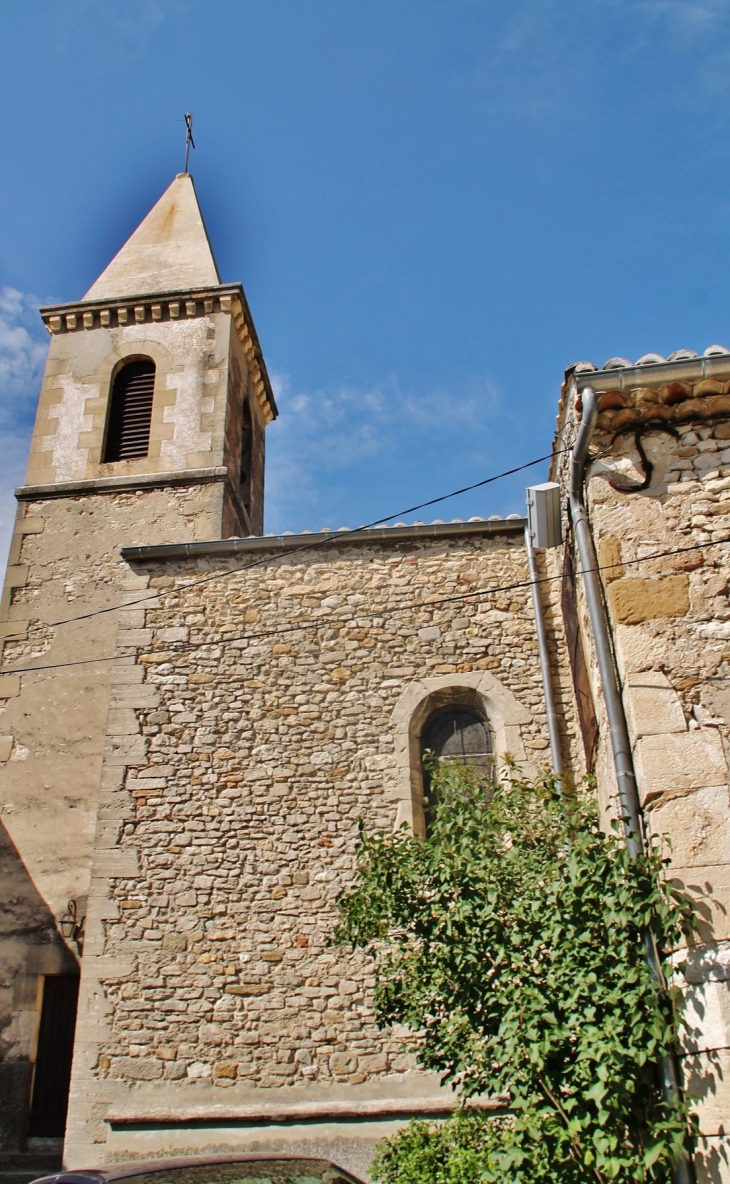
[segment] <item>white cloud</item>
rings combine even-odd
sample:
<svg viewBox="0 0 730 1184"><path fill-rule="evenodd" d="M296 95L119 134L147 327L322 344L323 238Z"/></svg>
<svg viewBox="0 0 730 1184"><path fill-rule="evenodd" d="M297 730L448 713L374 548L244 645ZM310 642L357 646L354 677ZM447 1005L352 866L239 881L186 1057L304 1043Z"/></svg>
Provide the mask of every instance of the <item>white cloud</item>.
<svg viewBox="0 0 730 1184"><path fill-rule="evenodd" d="M636 10L650 17L668 21L672 25L682 24L685 28L702 34L721 23L727 23L728 13L726 0L671 0L631 0L631 4Z"/></svg>
<svg viewBox="0 0 730 1184"><path fill-rule="evenodd" d="M479 38L474 43L478 48L466 69L454 69L453 84L476 93L491 117L510 115L536 124L575 123L594 118L597 105L602 103L606 84L618 69L633 65L642 70L641 55L666 58L666 68L672 71L672 91L661 90L658 102L680 108L703 108L724 127L725 109L715 111L717 92L730 86L728 35L730 31L730 6L726 0L597 0L587 6L583 0L513 0L512 4L495 5L487 52Z"/></svg>
<svg viewBox="0 0 730 1184"><path fill-rule="evenodd" d="M47 336L41 325L38 315L39 301L34 296L22 293L10 287L3 287L0 291L0 381L3 401L0 405L0 415L12 410L7 404L8 395L22 399L36 396L35 387L29 393L28 380L34 380L41 374L47 350Z"/></svg>
<svg viewBox="0 0 730 1184"><path fill-rule="evenodd" d="M366 389L341 385L312 392L296 390L287 374L272 374L272 381L281 417L267 432L266 506L267 530L316 528L343 525L332 516L379 512L375 507L377 485L395 471L405 473L417 458L421 469L442 449L468 451L469 444L482 439L500 404L492 383L477 384L458 394L442 389L418 396L402 388L395 378Z"/></svg>
<svg viewBox="0 0 730 1184"><path fill-rule="evenodd" d="M38 316L39 301L33 296L4 286L0 291L0 563L5 560L15 517L16 503L13 493L15 487L23 483L36 405L48 344L47 336Z"/></svg>

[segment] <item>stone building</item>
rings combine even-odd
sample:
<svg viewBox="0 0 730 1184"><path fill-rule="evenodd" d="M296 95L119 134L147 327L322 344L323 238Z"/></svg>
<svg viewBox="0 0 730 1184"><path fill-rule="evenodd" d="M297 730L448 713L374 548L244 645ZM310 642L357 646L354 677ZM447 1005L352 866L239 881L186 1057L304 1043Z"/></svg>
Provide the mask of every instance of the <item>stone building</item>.
<svg viewBox="0 0 730 1184"><path fill-rule="evenodd" d="M0 1044L6 1148L64 1133L68 1166L158 1153L286 1148L322 1152L364 1174L374 1143L410 1116L449 1113L453 1096L403 1054L399 1034L374 1028L369 962L328 945L336 894L352 875L357 818L383 828L426 825L421 751L425 736L495 763L508 752L530 771L549 762L549 735L522 519L404 525L344 533L263 536L264 429L277 411L242 286L221 284L189 175L179 176L81 302L42 310L52 340L2 600L2 893L7 905L0 934ZM673 874L699 898L704 930L689 959L684 1065L702 1116L701 1178L728 1179L730 906L727 744L730 715L730 608L727 601L730 494L730 354L716 347L700 359L689 353L568 370L559 411L554 477L567 494L567 460L581 422L581 390L593 387L600 405L585 486L646 824L673 839ZM616 785L593 634L567 516L564 547L540 552L541 597L563 763L576 775L595 767L603 813L614 812Z"/></svg>
<svg viewBox="0 0 730 1184"><path fill-rule="evenodd" d="M714 345L702 357L683 349L666 359L651 353L634 364L614 357L599 372L585 362L568 370L563 388L555 447L554 474L565 490L568 482L566 444L571 444L582 415L582 390L591 387L597 396L598 415L591 445L596 458L587 468L586 499L604 591L605 609L626 715L646 830L669 837L673 879L696 899L701 917L699 939L688 956L683 1067L686 1085L696 1099L703 1138L698 1179L730 1180L730 803L728 795L728 756L730 752L730 414L730 353ZM607 815L615 802L616 783L593 637L578 581L581 632L590 670L591 704L598 719L595 765L600 801Z"/></svg>

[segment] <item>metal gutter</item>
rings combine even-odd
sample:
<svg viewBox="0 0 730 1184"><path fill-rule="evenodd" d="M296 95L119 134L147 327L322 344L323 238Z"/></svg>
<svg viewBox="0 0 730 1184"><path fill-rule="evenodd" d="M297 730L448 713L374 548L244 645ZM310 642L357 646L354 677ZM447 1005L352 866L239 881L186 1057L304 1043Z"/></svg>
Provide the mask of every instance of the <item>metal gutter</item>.
<svg viewBox="0 0 730 1184"><path fill-rule="evenodd" d="M559 777L563 773L558 716L556 711L551 666L540 591L539 578L530 529L526 526L524 534L529 573L530 577L538 647L544 693L553 772Z"/></svg>
<svg viewBox="0 0 730 1184"><path fill-rule="evenodd" d="M634 860L645 851L645 832L628 728L607 622L594 544L584 501L584 480L588 450L598 414L598 398L594 387L586 384L583 388L583 415L571 456L569 505L572 524L577 544L609 728L625 835L630 858ZM666 1103L673 1109L681 1095L681 1079L677 1054L669 1053L661 1062L662 1089ZM646 961L659 991L666 989L658 950L651 931L645 928L642 935ZM672 1175L676 1184L693 1184L695 1170L685 1149Z"/></svg>
<svg viewBox="0 0 730 1184"><path fill-rule="evenodd" d="M568 370L566 377L574 382L578 392L591 388L598 394L666 384L674 381L695 382L710 378L730 379L730 355L714 355L707 357L663 363L649 363L644 365L597 371L581 370Z"/></svg>
<svg viewBox="0 0 730 1184"><path fill-rule="evenodd" d="M222 558L251 553L299 551L337 545L351 545L364 546L412 541L448 539L469 536L523 535L526 523L524 517L494 521L414 525L273 536L257 536L189 543L126 547L121 550L122 559L131 563L143 563L154 560L174 560L192 558Z"/></svg>

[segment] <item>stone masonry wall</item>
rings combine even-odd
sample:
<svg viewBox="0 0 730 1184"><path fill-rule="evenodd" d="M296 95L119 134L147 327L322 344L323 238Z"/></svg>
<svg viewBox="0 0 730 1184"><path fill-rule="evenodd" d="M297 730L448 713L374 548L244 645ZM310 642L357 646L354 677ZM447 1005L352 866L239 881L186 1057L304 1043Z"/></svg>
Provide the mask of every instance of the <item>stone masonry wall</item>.
<svg viewBox="0 0 730 1184"><path fill-rule="evenodd" d="M238 490L239 458L226 455L226 443L239 432L243 398L255 374L253 414L259 436L267 416L262 361L257 359L239 295L216 290L206 296L102 310L68 306L45 318L52 337L36 418L25 487L22 491L0 608L0 641L3 651L0 673L0 840L12 867L4 869L5 885L14 884L0 939L0 1072L13 1075L12 1121L0 1124L0 1146L22 1142L41 995L38 976L77 970L76 955L60 939L56 921L74 898L83 917L88 890L102 754L119 599L127 570L118 553L123 545L200 541L261 529L263 472L252 473L258 518L245 515ZM141 355L154 359L156 370L148 455L111 464L103 461L110 393L119 366ZM229 365L232 355L238 379L229 402ZM245 357L238 336L249 343ZM263 445L256 454L263 465Z"/></svg>
<svg viewBox="0 0 730 1184"><path fill-rule="evenodd" d="M329 946L337 893L351 880L358 818L390 830L411 790L411 774L399 761L395 722L407 702L428 702L428 695L483 695L499 740L532 765L549 761L544 706L528 587L483 599L438 603L445 597L526 580L522 534L506 524L504 534L372 543L366 539L290 556L283 554L246 571L247 554L213 560L149 562L130 583L129 597L148 585L160 595L154 606L125 611L119 636L98 828L67 1146L68 1163L117 1154L199 1146L190 1130L165 1143L163 1135L110 1134L106 1116L215 1116L223 1098L229 1115L263 1096L284 1107L298 1098L333 1105L337 1099L432 1095L438 1084L415 1071L396 1034L377 1032L372 1019L372 969L365 958ZM258 1131L209 1135L217 1147L256 1137L258 1147L274 1145ZM571 713L565 720L565 744L577 747ZM564 689L570 676L561 662L555 674ZM210 571L219 577L196 585Z"/></svg>
<svg viewBox="0 0 730 1184"><path fill-rule="evenodd" d="M673 879L696 898L701 915L698 943L691 948L684 986L686 997L684 1064L687 1087L696 1099L703 1136L698 1166L700 1180L730 1180L730 1145L726 1134L730 1103L730 798L728 787L730 736L730 425L727 419L727 396L704 385L700 396L682 404L669 430L655 422L657 404L666 419L680 398L689 400L693 392L674 383L665 390L603 396L594 446L606 454L589 469L588 500L632 740L638 785L649 831L669 837ZM606 809L615 809L615 780L604 726L598 762L599 791ZM595 656L592 672L598 715L604 716ZM585 612L583 618L587 653L594 655ZM651 475L645 491L630 490ZM646 558L663 551L677 552L654 559ZM638 438L628 428L641 427ZM624 423L626 434L614 434Z"/></svg>
<svg viewBox="0 0 730 1184"><path fill-rule="evenodd" d="M234 327L231 322L230 355L228 375L228 402L224 456L224 463L228 471L222 533L222 537L257 535L264 533L265 425L261 407L252 390L245 356ZM241 481L242 472L245 468L245 479Z"/></svg>
<svg viewBox="0 0 730 1184"><path fill-rule="evenodd" d="M0 823L4 907L0 941L0 1071L6 1102L0 1127L0 1145L15 1146L21 1138L38 1023L39 976L77 971L76 955L61 940L56 921L73 897L83 914L88 889L112 665L99 659L113 655L117 628L116 611L86 618L86 614L118 606L127 569L119 555L119 543L217 535L221 516L222 482L204 485L20 502L0 609L0 636L4 639L0 683ZM50 667L32 674L30 666Z"/></svg>

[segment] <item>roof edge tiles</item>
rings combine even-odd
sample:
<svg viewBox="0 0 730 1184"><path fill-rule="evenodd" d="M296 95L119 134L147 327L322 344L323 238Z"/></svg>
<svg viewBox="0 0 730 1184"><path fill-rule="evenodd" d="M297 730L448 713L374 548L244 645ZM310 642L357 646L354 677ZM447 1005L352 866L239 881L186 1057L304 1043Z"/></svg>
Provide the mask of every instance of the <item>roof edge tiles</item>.
<svg viewBox="0 0 730 1184"><path fill-rule="evenodd" d="M590 363L584 362L577 363L566 371L566 381L573 380L579 391L589 386L599 393L628 390L639 387L653 387L676 381L692 382L710 378L730 378L730 353L707 353L703 356L691 358L681 357L673 361L648 361L631 365L610 365L620 359L611 359L607 369L599 370ZM691 351L676 351L685 354Z"/></svg>
<svg viewBox="0 0 730 1184"><path fill-rule="evenodd" d="M122 559L130 563L140 563L191 558L224 558L244 554L310 549L314 550L321 546L331 549L345 545L363 546L435 539L447 539L467 536L524 535L526 520L518 516L509 519L473 522L434 524L373 528L349 531L323 531L315 533L285 534L274 536L257 536L190 543L126 547L121 550Z"/></svg>

